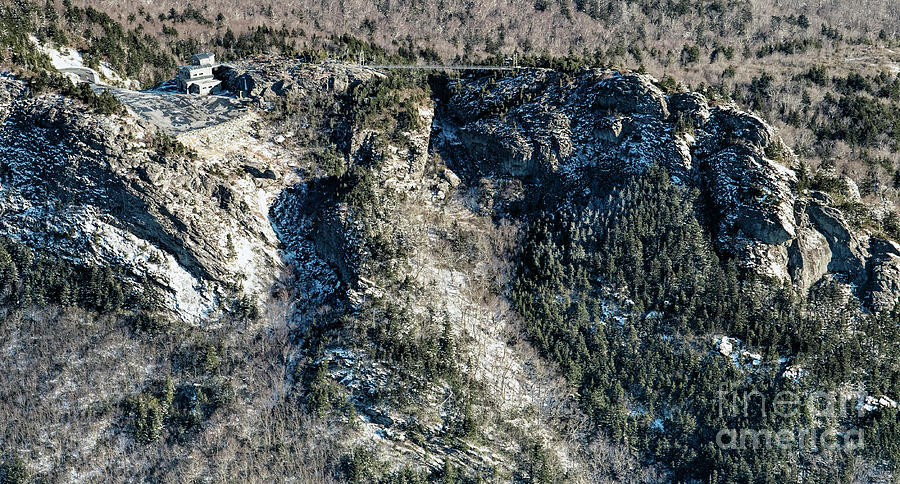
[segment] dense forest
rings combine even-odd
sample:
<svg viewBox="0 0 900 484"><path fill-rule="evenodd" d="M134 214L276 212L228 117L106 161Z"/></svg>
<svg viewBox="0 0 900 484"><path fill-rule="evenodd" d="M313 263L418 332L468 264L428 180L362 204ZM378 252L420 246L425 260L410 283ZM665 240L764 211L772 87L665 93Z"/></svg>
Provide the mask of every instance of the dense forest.
<svg viewBox="0 0 900 484"><path fill-rule="evenodd" d="M858 418L852 410L847 417L822 419L802 411L788 417L763 409L756 399L748 413L722 411L722 388L729 395L758 391L765 402L774 402L779 393L837 392L850 381L876 394L900 391L900 373L894 363L900 331L900 304L892 313L862 313L859 302L825 286L806 297L794 289L740 274L731 261L720 259L712 249L709 236L700 221L704 209L696 194L673 184L663 168L651 168L648 174L631 179L611 193L606 200L589 202L566 211L538 214L529 229L512 298L527 322L528 336L546 356L558 362L598 427L676 470L676 479L710 482L782 482L799 480L798 469L808 469L805 477L819 482L843 480L854 473L852 453L833 452L815 453L808 448L767 449L751 452L728 451L714 445L719 429L848 428L859 426L874 439L866 442L865 452L877 460L894 463L900 458L893 440L900 426L896 409L886 408ZM734 336L771 364L738 363L717 354L712 335ZM799 384L785 369L799 363L811 373ZM833 466L814 465L829 460ZM840 404L855 407L856 400Z"/></svg>

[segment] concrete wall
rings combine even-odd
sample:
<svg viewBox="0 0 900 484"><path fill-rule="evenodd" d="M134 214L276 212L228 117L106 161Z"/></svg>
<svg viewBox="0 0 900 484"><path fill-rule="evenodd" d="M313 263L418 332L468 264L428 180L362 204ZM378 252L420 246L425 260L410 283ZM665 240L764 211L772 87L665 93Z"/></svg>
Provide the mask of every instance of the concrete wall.
<svg viewBox="0 0 900 484"><path fill-rule="evenodd" d="M195 79L205 77L212 77L212 67L210 66L198 67L200 66L184 66L178 69L177 77L187 80L190 79Z"/></svg>

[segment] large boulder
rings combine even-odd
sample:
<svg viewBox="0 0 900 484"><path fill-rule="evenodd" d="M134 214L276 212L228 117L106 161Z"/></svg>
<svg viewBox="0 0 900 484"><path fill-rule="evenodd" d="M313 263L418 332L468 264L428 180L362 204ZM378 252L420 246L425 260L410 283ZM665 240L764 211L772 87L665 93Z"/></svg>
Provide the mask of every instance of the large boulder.
<svg viewBox="0 0 900 484"><path fill-rule="evenodd" d="M708 191L720 215L719 235L744 236L771 245L783 244L796 237L796 224L793 207L795 199L791 188L796 185L796 177L792 172L763 157L756 151L743 145L732 145L704 159L701 168Z"/></svg>
<svg viewBox="0 0 900 484"><path fill-rule="evenodd" d="M793 283L802 289L807 290L828 273L828 267L831 261L832 253L827 239L820 233L808 227L800 227L796 237L792 242L789 248L789 271Z"/></svg>
<svg viewBox="0 0 900 484"><path fill-rule="evenodd" d="M600 80L593 85L589 95L593 98L593 106L597 109L614 111L629 114L653 115L662 118L668 117L669 113L665 96L662 92L654 83L651 77L644 75L611 75Z"/></svg>
<svg viewBox="0 0 900 484"><path fill-rule="evenodd" d="M672 115L676 117L676 120L691 120L695 126L703 125L710 119L710 111L708 105L708 101L702 94L691 92L684 92L682 93L676 93L668 96L667 101L668 107Z"/></svg>
<svg viewBox="0 0 900 484"><path fill-rule="evenodd" d="M900 304L900 246L896 243L882 239L872 238L869 249L872 254L866 265L868 280L867 289L870 306L876 309L889 310Z"/></svg>
<svg viewBox="0 0 900 484"><path fill-rule="evenodd" d="M865 246L850 227L839 210L826 204L819 200L813 199L807 207L806 212L813 227L825 237L828 242L833 255L828 267L829 272L846 274L848 281L860 286L866 282L866 273L865 268L868 255Z"/></svg>
<svg viewBox="0 0 900 484"><path fill-rule="evenodd" d="M535 159L532 146L527 136L514 127L497 119L485 119L467 125L459 131L458 136L467 149L470 156L483 161L482 168L493 169L501 173L519 177L529 176L538 172L539 166Z"/></svg>
<svg viewBox="0 0 900 484"><path fill-rule="evenodd" d="M238 74L236 70L232 70L225 74L223 81L223 87L227 90L244 96L253 97L258 96L265 87L257 74L249 73Z"/></svg>
<svg viewBox="0 0 900 484"><path fill-rule="evenodd" d="M709 125L704 127L709 136L705 141L710 147L730 145L737 142L764 150L777 136L772 128L764 121L753 114L741 111L732 106L714 108L711 112Z"/></svg>

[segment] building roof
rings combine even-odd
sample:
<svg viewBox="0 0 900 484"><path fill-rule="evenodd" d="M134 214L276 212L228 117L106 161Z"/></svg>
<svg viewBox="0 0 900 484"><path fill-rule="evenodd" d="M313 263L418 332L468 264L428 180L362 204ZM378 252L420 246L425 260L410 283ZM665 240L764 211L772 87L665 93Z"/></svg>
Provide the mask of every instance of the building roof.
<svg viewBox="0 0 900 484"><path fill-rule="evenodd" d="M205 53L199 53L192 55L191 61L195 65L210 65L214 63L215 55L212 53L207 52Z"/></svg>
<svg viewBox="0 0 900 484"><path fill-rule="evenodd" d="M178 70L189 70L189 71L205 69L209 69L213 66L207 65L198 65L193 64L189 65L179 66Z"/></svg>

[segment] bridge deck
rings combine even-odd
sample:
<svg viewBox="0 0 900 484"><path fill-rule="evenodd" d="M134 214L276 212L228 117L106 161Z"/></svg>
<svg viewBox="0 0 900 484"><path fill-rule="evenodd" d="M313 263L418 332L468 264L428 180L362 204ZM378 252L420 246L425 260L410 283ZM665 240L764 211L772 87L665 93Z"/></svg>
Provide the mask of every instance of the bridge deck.
<svg viewBox="0 0 900 484"><path fill-rule="evenodd" d="M511 71L527 69L537 69L532 67L498 66L470 65L405 65L401 64L397 65L378 65L362 64L361 67L376 69L399 69L434 70L456 70L463 71L467 70L488 71Z"/></svg>

